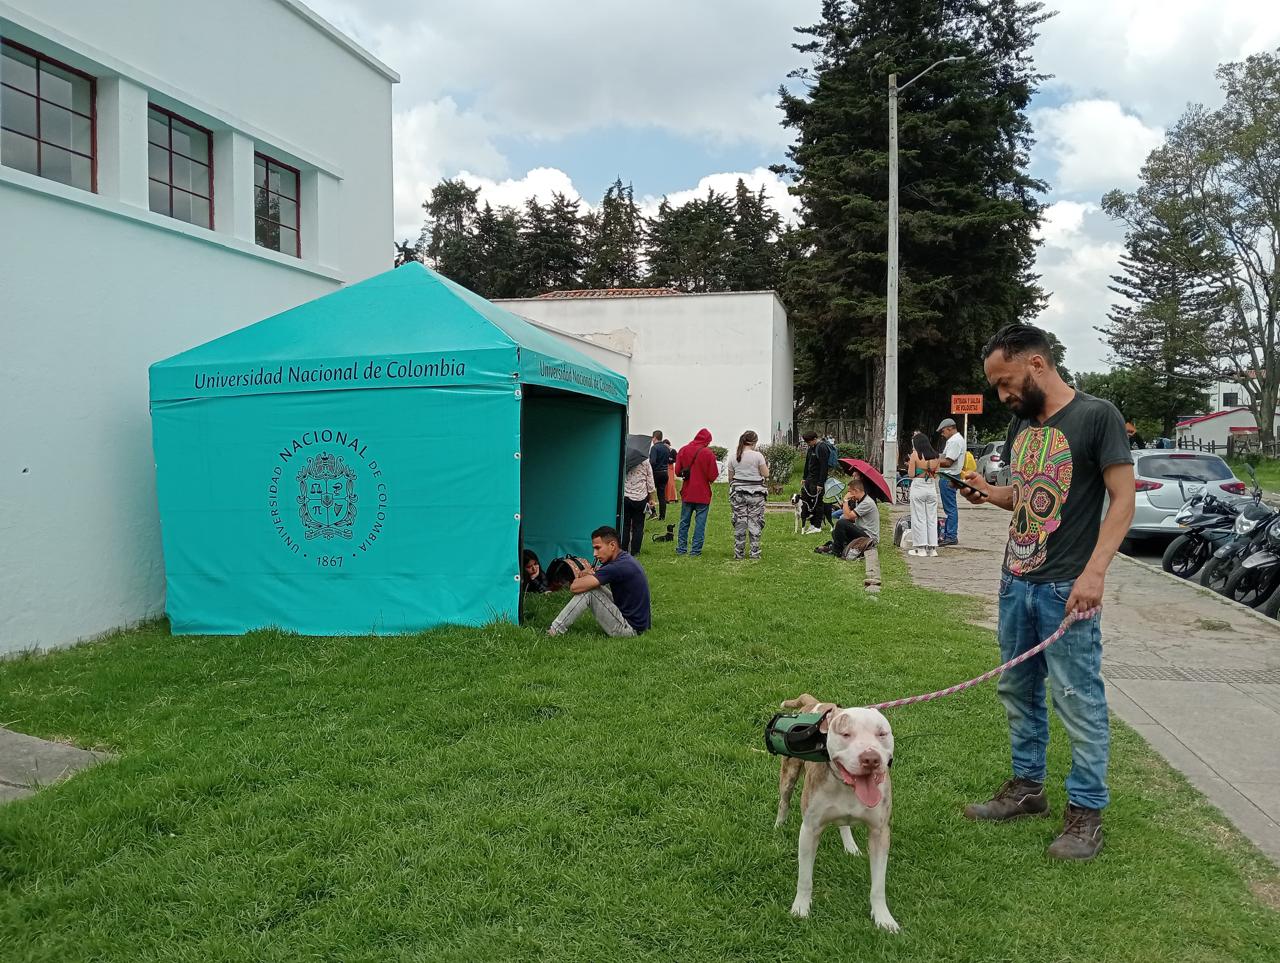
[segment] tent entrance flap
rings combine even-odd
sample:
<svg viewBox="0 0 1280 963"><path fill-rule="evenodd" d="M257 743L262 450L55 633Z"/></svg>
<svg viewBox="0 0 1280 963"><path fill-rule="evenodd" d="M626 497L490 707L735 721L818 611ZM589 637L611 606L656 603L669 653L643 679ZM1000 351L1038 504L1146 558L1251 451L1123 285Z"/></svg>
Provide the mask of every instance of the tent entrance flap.
<svg viewBox="0 0 1280 963"><path fill-rule="evenodd" d="M526 386L524 397L521 480L523 547L534 550L544 565L553 558L569 553L590 557L590 531L605 524L617 527L621 487L620 471L625 409L620 406L561 391Z"/></svg>

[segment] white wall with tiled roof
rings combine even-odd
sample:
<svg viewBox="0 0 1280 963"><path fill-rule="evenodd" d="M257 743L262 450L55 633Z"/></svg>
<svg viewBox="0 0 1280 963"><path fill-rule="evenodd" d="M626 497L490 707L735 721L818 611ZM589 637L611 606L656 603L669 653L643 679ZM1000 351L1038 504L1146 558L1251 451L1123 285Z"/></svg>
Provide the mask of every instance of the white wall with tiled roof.
<svg viewBox="0 0 1280 963"><path fill-rule="evenodd" d="M743 430L755 430L765 442L792 430L793 364L793 336L784 306L774 291L644 296L593 295L584 291L573 297L517 299L502 301L503 306L551 329L627 356L630 388L630 431L643 434L660 429L679 444L689 441L699 428L710 428L716 444L732 447Z"/></svg>

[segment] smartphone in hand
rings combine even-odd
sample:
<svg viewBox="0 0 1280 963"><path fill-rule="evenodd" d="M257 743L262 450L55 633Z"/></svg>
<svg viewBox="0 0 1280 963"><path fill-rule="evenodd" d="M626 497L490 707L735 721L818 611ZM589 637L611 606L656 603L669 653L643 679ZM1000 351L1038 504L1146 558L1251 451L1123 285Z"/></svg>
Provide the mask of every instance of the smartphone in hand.
<svg viewBox="0 0 1280 963"><path fill-rule="evenodd" d="M980 497L989 497L987 492L982 491L964 481L962 477L955 473L943 470L939 470L939 476L944 477L956 487L959 488L967 489Z"/></svg>

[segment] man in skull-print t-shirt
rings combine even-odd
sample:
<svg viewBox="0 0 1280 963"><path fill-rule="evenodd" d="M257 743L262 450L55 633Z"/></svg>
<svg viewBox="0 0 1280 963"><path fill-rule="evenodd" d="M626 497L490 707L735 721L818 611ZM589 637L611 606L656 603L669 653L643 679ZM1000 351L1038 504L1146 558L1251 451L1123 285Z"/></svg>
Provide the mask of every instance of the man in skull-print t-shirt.
<svg viewBox="0 0 1280 963"><path fill-rule="evenodd" d="M1066 782L1067 804L1062 831L1047 850L1051 857L1076 860L1092 859L1102 849L1102 810L1108 803L1109 720L1101 671L1101 603L1107 569L1132 521L1135 495L1132 459L1122 417L1112 404L1075 390L1063 380L1055 364L1047 333L1031 325L1008 325L984 347L984 367L989 380L1014 414L1004 453L1012 473L1010 486L990 486L976 473L967 473L965 496L971 503L989 503L1012 512L1000 587L998 633L1001 661L1009 661L1053 634L1069 615L1073 620L1058 641L1034 657L1002 673L997 688L1009 725L1013 776L989 800L965 807L969 819L1000 821L1050 812L1045 784L1049 727L1046 688L1070 740L1072 764Z"/></svg>
<svg viewBox="0 0 1280 963"><path fill-rule="evenodd" d="M1121 414L1111 403L1076 390L1074 399L1041 425L1028 418L1015 417L1009 429L1004 454L1005 464L1010 466L1015 498L1004 562L1004 571L1032 582L1061 582L1076 579L1083 571L1097 544L1106 492L1102 470L1111 465L1133 463Z"/></svg>

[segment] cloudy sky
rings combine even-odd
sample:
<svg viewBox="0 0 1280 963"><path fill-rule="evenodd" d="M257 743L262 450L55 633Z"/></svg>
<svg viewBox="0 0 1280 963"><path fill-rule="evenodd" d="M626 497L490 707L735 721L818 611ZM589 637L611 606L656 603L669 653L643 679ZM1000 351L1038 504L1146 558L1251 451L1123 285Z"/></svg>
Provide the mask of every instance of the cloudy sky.
<svg viewBox="0 0 1280 963"><path fill-rule="evenodd" d="M484 188L483 197L495 205L559 191L594 202L619 175L652 207L663 194L676 203L715 188L730 189L738 177L766 187L775 204L789 214L790 199L767 165L781 161L788 138L779 121L775 91L788 70L800 63L792 27L816 20L819 0L651 0L643 5L617 0L399 0L306 0L316 11L365 45L403 76L395 92L396 231L401 238L418 235L422 201L437 180L458 175ZM1280 3L1260 0L1049 0L1059 15L1045 26L1036 54L1041 71L1055 75L1032 105L1037 138L1032 171L1051 185L1038 269L1052 298L1040 322L1058 333L1068 348L1067 366L1081 371L1105 366L1106 352L1093 330L1110 303L1106 284L1122 248L1123 232L1100 212L1098 202L1105 190L1133 188L1141 162L1190 101L1216 103L1219 96L1213 74L1216 63L1280 45Z"/></svg>

